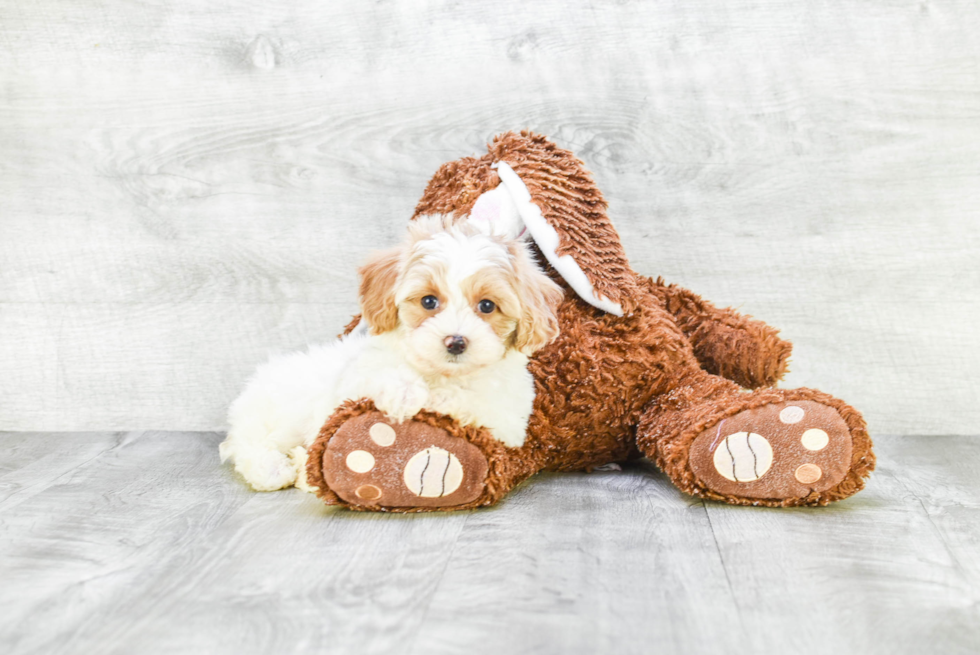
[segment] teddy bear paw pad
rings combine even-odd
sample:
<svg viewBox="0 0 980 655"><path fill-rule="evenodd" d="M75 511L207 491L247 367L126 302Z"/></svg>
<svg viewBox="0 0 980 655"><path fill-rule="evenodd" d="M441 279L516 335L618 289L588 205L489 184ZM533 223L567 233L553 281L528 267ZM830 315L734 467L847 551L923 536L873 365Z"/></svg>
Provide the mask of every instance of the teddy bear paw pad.
<svg viewBox="0 0 980 655"><path fill-rule="evenodd" d="M476 446L441 429L418 421L394 422L379 412L371 412L353 418L342 425L328 442L322 461L324 480L332 491L345 501L354 505L384 507L450 507L470 502L479 497L483 490L488 470L487 460Z"/></svg>
<svg viewBox="0 0 980 655"><path fill-rule="evenodd" d="M743 411L703 430L695 439L690 450L690 465L694 473L709 490L723 495L753 499L780 499L801 498L830 489L841 482L849 471L852 453L851 435L845 421L835 409L814 401L805 400L775 403Z"/></svg>

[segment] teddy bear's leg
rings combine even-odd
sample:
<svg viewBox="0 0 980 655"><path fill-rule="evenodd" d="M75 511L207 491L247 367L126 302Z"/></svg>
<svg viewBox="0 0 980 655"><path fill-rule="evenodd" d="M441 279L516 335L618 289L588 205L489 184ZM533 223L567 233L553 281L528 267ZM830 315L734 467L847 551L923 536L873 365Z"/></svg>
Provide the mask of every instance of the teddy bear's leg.
<svg viewBox="0 0 980 655"><path fill-rule="evenodd" d="M821 392L805 388L786 390L769 388L748 392L720 377L699 371L691 373L673 392L654 400L640 421L637 432L637 446L660 466L679 488L688 493L733 504L778 506L823 505L859 492L876 461L863 417L846 403Z"/></svg>
<svg viewBox="0 0 980 655"><path fill-rule="evenodd" d="M517 449L506 448L484 429L461 426L449 417L425 412L408 421L395 422L377 410L369 400L344 405L330 418L308 450L306 481L325 502L360 510L401 512L455 510L494 504L519 481L532 473Z"/></svg>
<svg viewBox="0 0 980 655"><path fill-rule="evenodd" d="M658 279L646 279L647 287L676 321L678 326L691 342L696 358L705 370L733 381L743 387L751 389L775 385L787 372L792 345L778 336L778 331L761 321L744 316L729 308L719 308L689 290L673 285L669 285Z"/></svg>

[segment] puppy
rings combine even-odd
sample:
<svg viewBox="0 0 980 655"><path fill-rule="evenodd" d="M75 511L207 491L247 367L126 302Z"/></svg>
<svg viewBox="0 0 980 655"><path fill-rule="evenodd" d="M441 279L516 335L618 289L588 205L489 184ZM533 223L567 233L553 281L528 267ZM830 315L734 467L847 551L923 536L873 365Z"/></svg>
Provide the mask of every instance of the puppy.
<svg viewBox="0 0 980 655"><path fill-rule="evenodd" d="M371 398L379 409L396 421L409 419L422 409L449 415L461 423L485 427L507 447L522 446L534 397L533 379L526 369L529 356L559 335L555 311L563 291L536 266L524 242L501 236L471 220L453 225L449 217L420 217L410 226L408 239L402 246L379 253L360 269L361 324L350 334L331 344L311 346L308 351L276 357L261 366L229 410L230 431L220 447L222 461L233 459L235 468L255 490L266 491L304 484L305 452L327 419L345 399Z"/></svg>

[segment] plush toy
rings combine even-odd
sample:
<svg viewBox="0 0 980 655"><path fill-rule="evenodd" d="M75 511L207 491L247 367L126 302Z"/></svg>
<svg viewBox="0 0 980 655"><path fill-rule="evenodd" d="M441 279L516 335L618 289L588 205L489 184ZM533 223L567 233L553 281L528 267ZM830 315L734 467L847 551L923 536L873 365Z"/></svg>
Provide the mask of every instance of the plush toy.
<svg viewBox="0 0 980 655"><path fill-rule="evenodd" d="M682 492L739 505L791 506L823 505L859 492L876 461L862 415L846 403L817 390L773 388L786 371L791 347L773 328L728 309L718 309L691 292L633 272L606 210L606 203L581 161L537 134L522 132L497 136L483 157L470 157L442 165L428 185L414 215L443 214L497 222L499 230L530 233L540 264L566 292L558 311L561 336L532 357L529 366L536 383L536 399L524 446L509 449L478 427L463 427L448 417L424 412L401 424L387 418L367 399L347 402L327 422L307 454L307 482L325 502L360 510L403 512L464 509L495 504L518 483L539 471L578 471L646 456L655 462ZM372 467L350 466L349 454L359 450L371 454Z"/></svg>

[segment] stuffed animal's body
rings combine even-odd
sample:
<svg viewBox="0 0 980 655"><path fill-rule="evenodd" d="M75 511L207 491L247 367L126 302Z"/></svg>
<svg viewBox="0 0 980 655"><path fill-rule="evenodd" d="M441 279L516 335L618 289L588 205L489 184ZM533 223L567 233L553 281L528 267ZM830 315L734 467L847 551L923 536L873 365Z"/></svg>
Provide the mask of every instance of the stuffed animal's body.
<svg viewBox="0 0 980 655"><path fill-rule="evenodd" d="M597 188L579 160L538 135L506 133L490 144L488 155L451 162L437 170L416 210L416 216L441 213L461 217L495 207L499 188L506 188L513 203L502 214L517 212L537 244L540 263L566 293L559 310L560 337L529 360L537 394L524 445L509 449L479 428L460 426L448 417L422 412L409 422L397 423L377 411L369 399L347 403L327 421L309 452L307 479L324 501L363 510L404 511L460 509L493 504L522 480L539 471L585 470L648 455L683 492L736 504L769 505L822 505L860 491L875 462L870 440L860 413L842 401L812 389L779 390L773 386L785 374L790 347L770 326L707 303L693 293L633 272ZM353 472L343 463L351 450L368 450L377 464L371 471ZM396 434L390 445L379 445L371 431ZM448 475L461 477L451 492L437 482Z"/></svg>

